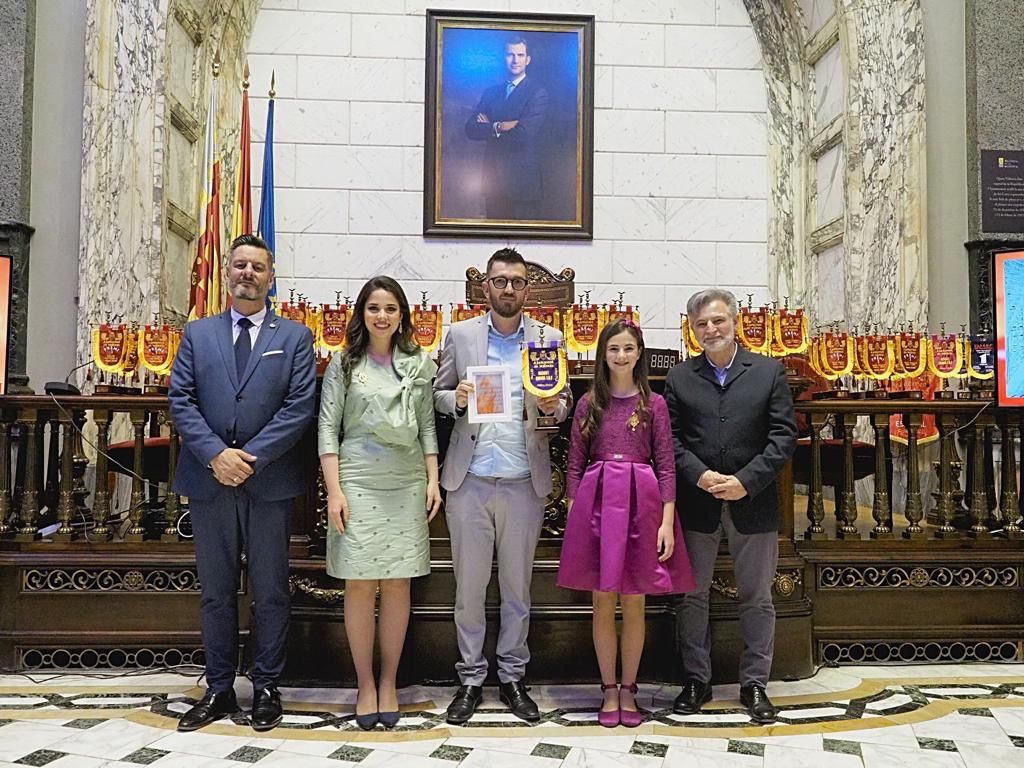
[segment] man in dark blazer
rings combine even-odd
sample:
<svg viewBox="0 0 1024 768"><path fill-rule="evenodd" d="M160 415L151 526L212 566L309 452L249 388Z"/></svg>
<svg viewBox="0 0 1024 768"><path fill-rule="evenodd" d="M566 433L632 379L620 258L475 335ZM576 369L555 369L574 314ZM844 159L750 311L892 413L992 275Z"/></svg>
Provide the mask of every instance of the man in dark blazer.
<svg viewBox="0 0 1024 768"><path fill-rule="evenodd" d="M776 477L796 448L796 427L792 398L783 366L776 360L743 350L735 340L738 311L736 299L728 290L708 289L690 297L686 313L704 354L677 364L667 376L665 395L672 420L676 458L678 512L697 586L694 592L684 595L676 605L677 640L687 678L673 708L679 714L695 714L711 697L709 595L720 539L726 536L733 561L739 601L739 623L745 646L740 661L741 701L756 723L774 722L777 712L765 693L773 656L775 616L772 591L778 556L779 505Z"/></svg>
<svg viewBox="0 0 1024 768"><path fill-rule="evenodd" d="M526 71L531 61L525 38L513 37L505 44L506 80L485 90L476 108L465 125L465 133L470 140L486 142L483 165L483 184L486 218L499 220L542 219L543 188L541 150L542 133L549 102L548 92L539 82L526 76Z"/></svg>
<svg viewBox="0 0 1024 768"><path fill-rule="evenodd" d="M205 696L180 719L178 731L193 731L238 710L233 687L238 659L237 599L243 549L254 599L253 630L254 635L252 727L259 732L275 727L283 719L280 698L276 685L284 666L290 607L288 584L289 525L293 498L304 491L304 457L297 444L314 422L315 368L311 332L302 325L276 316L265 303L274 276L271 254L265 242L253 235L242 235L231 244L227 279L233 303L229 311L187 324L172 372L169 393L170 412L183 444L175 474L174 491L189 497L198 574L202 585L201 616L208 688Z"/></svg>

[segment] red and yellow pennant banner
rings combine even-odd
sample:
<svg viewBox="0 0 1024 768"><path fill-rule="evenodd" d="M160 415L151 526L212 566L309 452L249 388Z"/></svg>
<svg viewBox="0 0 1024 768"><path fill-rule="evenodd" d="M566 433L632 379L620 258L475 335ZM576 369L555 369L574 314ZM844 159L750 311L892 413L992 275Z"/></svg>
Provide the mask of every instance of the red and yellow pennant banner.
<svg viewBox="0 0 1024 768"><path fill-rule="evenodd" d="M929 371L940 378L959 378L964 376L963 367L964 358L962 341L955 333L946 335L933 335L928 339L927 348L927 366Z"/></svg>
<svg viewBox="0 0 1024 768"><path fill-rule="evenodd" d="M607 311L606 322L608 324L621 320L626 320L638 326L640 325L640 316L639 311L634 309L632 305L627 305L624 307L611 306Z"/></svg>
<svg viewBox="0 0 1024 768"><path fill-rule="evenodd" d="M914 332L900 332L893 337L895 364L895 371L897 375L914 378L923 374L927 364L926 340L922 334Z"/></svg>
<svg viewBox="0 0 1024 768"><path fill-rule="evenodd" d="M108 373L122 375L128 372L133 348L137 344L134 332L125 325L113 326L104 324L93 330L93 359L97 368Z"/></svg>
<svg viewBox="0 0 1024 768"><path fill-rule="evenodd" d="M180 340L178 332L165 325L159 327L147 325L138 331L138 358L144 368L159 376L163 376L170 373Z"/></svg>
<svg viewBox="0 0 1024 768"><path fill-rule="evenodd" d="M347 305L332 306L325 303L322 307L316 338L318 347L323 351L330 352L337 352L344 348L346 341L347 328L349 323L350 309Z"/></svg>
<svg viewBox="0 0 1024 768"><path fill-rule="evenodd" d="M740 308L737 325L737 335L741 344L750 351L765 354L769 352L771 344L771 317L768 307L764 306L755 310L748 307Z"/></svg>
<svg viewBox="0 0 1024 768"><path fill-rule="evenodd" d="M566 344L571 351L582 353L596 350L598 337L605 323L605 311L596 305L584 306L574 304L568 312L565 323L565 334Z"/></svg>
<svg viewBox="0 0 1024 768"><path fill-rule="evenodd" d="M523 310L529 317L536 321L561 330L561 316L557 307L528 307Z"/></svg>
<svg viewBox="0 0 1024 768"><path fill-rule="evenodd" d="M487 307L483 305L468 305L458 304L452 307L451 318L452 323L459 322L483 315L487 313Z"/></svg>
<svg viewBox="0 0 1024 768"><path fill-rule="evenodd" d="M865 376L876 380L888 380L893 374L895 367L895 360L892 342L888 336L882 335L869 335L857 337L858 361L861 370Z"/></svg>
<svg viewBox="0 0 1024 768"><path fill-rule="evenodd" d="M429 307L424 306L412 308L411 313L414 332L414 338L417 344L430 354L439 346L442 335L442 314L437 304Z"/></svg>
<svg viewBox="0 0 1024 768"><path fill-rule="evenodd" d="M853 337L844 332L840 333L827 332L819 339L818 352L816 360L819 372L826 379L832 381L853 372L856 360Z"/></svg>
<svg viewBox="0 0 1024 768"><path fill-rule="evenodd" d="M800 309L792 310L782 309L775 315L774 328L774 341L778 349L778 356L803 353L808 349L810 340L809 338L808 321L806 314Z"/></svg>
<svg viewBox="0 0 1024 768"><path fill-rule="evenodd" d="M703 350L696 337L690 325L687 317L684 314L681 318L681 335L686 352L688 357L694 357L702 354Z"/></svg>

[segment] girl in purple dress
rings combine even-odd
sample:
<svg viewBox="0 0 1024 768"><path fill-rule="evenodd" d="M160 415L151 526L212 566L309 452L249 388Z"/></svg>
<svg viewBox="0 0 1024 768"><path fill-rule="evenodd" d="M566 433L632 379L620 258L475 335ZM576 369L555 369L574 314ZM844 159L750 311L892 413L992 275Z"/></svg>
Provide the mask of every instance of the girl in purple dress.
<svg viewBox="0 0 1024 768"><path fill-rule="evenodd" d="M645 595L689 592L695 586L675 509L675 470L671 426L665 399L650 390L642 334L638 326L625 319L608 324L600 334L596 356L597 364L591 390L579 402L573 419L567 478L568 517L557 583L565 588L593 591L593 636L602 682L604 701L597 718L602 726L638 726L645 718L636 703L636 677L643 648L645 629ZM615 684L618 647L615 617L617 601L622 606L621 686Z"/></svg>

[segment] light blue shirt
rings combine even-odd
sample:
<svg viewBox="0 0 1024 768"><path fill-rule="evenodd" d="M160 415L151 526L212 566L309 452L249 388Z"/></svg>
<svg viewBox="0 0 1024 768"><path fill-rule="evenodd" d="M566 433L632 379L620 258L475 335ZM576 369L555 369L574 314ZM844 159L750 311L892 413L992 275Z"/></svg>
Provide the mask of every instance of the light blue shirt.
<svg viewBox="0 0 1024 768"><path fill-rule="evenodd" d="M706 358L713 371L720 386L724 386L729 370L734 362L738 349L738 344L734 347L734 351L732 357L727 365L721 368L714 365L710 360L710 358Z"/></svg>
<svg viewBox="0 0 1024 768"><path fill-rule="evenodd" d="M493 327L491 313L487 314L488 335L487 364L493 366L506 366L510 371L512 412L515 416L514 420L506 422L488 422L480 425L469 472L479 477L522 478L530 476L525 429L526 422L520 417L523 412L522 359L521 343L525 340L525 325L522 319L516 332L509 336L503 336Z"/></svg>

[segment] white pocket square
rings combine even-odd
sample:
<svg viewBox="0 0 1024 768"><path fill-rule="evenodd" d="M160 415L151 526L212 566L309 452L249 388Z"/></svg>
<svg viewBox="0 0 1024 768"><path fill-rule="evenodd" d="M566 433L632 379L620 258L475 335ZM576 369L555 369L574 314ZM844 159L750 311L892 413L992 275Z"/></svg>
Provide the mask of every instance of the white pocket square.
<svg viewBox="0 0 1024 768"><path fill-rule="evenodd" d="M261 357L265 357L274 355L283 354L285 350L273 350L262 353Z"/></svg>

